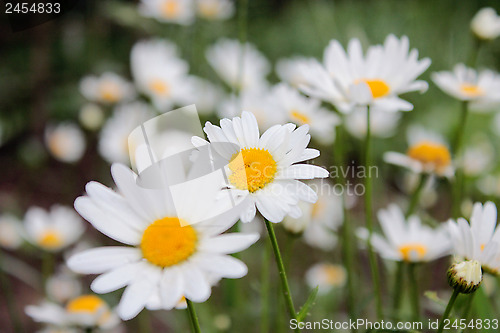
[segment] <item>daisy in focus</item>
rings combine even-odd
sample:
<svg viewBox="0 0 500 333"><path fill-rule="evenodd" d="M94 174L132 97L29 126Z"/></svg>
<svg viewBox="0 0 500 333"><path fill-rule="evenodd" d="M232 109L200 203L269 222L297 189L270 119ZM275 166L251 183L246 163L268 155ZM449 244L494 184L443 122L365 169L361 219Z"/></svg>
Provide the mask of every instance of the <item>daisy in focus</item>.
<svg viewBox="0 0 500 333"><path fill-rule="evenodd" d="M451 244L446 228L433 229L430 227L422 224L418 216L410 216L407 220L399 207L393 204L386 209L383 209L378 212L378 219L382 228L383 236L376 234L373 235L372 242L374 249L385 259L394 261L415 262L429 262L450 254ZM358 231L358 235L364 239L368 237L368 231L363 228Z"/></svg>
<svg viewBox="0 0 500 333"><path fill-rule="evenodd" d="M78 126L72 123L63 123L56 125L47 125L45 132L45 143L50 154L56 159L62 162L69 163L74 163L80 160L84 153L86 148L86 142L84 134Z"/></svg>
<svg viewBox="0 0 500 333"><path fill-rule="evenodd" d="M25 236L30 243L44 250L51 252L57 252L71 245L77 241L84 232L84 227L81 218L70 208L65 206L55 205L48 211L38 207L32 207L28 209L24 218L24 230Z"/></svg>
<svg viewBox="0 0 500 333"><path fill-rule="evenodd" d="M470 220L470 225L464 218L459 218L456 222L452 220L448 221L448 229L452 240L453 246L454 254L468 260L475 260L479 261L484 271L494 274L500 274L500 228L496 229L497 221L497 209L494 203L490 202L486 202L484 206L480 203L475 203L473 209Z"/></svg>
<svg viewBox="0 0 500 333"><path fill-rule="evenodd" d="M140 14L146 17L150 17L164 23L173 23L183 25L189 25L193 23L195 18L195 13L193 7L193 0L141 0L138 9Z"/></svg>
<svg viewBox="0 0 500 333"><path fill-rule="evenodd" d="M437 134L420 127L411 127L408 131L408 137L409 147L406 154L395 152L386 152L384 155L385 162L407 168L415 173L422 174L430 174L442 177L453 177L454 173L452 162L451 154L448 147L445 143L443 138Z"/></svg>
<svg viewBox="0 0 500 333"><path fill-rule="evenodd" d="M277 125L273 126L260 135L256 118L252 113L244 111L241 117L235 117L231 119L222 119L219 127L207 122L204 129L210 143L231 143L231 148L227 145L215 145L215 150L229 163L226 169L228 179L227 188L241 200L247 199L246 207L240 216L241 222L249 222L254 219L257 209L268 221L276 223L281 222L286 215L297 218L302 215L301 208L297 205L300 200L311 203L315 203L318 197L315 191L298 179L326 178L329 174L327 170L311 164L297 164L317 157L321 153L315 149L307 148L310 138L308 125L303 125L298 128L293 124ZM207 144L196 139L196 145Z"/></svg>
<svg viewBox="0 0 500 333"><path fill-rule="evenodd" d="M114 73L106 72L99 76L88 76L83 78L80 83L80 91L84 97L90 101L105 104L114 104L132 100L136 94L135 90L132 84L128 82L120 76Z"/></svg>
<svg viewBox="0 0 500 333"><path fill-rule="evenodd" d="M207 20L226 20L232 17L235 11L235 7L233 1L229 0L196 0L196 7L198 16Z"/></svg>
<svg viewBox="0 0 500 333"><path fill-rule="evenodd" d="M336 288L343 288L347 280L347 273L344 267L340 265L325 262L323 263L318 263L309 268L306 273L305 277L307 285L311 288L319 287L318 293L324 295Z"/></svg>
<svg viewBox="0 0 500 333"><path fill-rule="evenodd" d="M479 38L485 40L491 40L496 38L500 36L500 18L494 9L490 7L480 9L473 18L471 22L470 27L474 34Z"/></svg>
<svg viewBox="0 0 500 333"><path fill-rule="evenodd" d="M332 40L324 52L323 64L309 64L308 76L305 83L300 86L301 90L308 95L334 104L341 112L348 113L356 106L369 106L373 109L395 112L396 111L409 111L413 110L413 105L405 100L401 99L399 95L409 92L416 91L425 92L429 85L424 81L416 80L429 66L431 62L427 57L418 61L418 51L415 49L409 50L409 39L405 36L399 39L393 35L389 35L386 39L384 45L371 46L364 56L359 39L352 39L349 43L346 52L338 41Z"/></svg>
<svg viewBox="0 0 500 333"><path fill-rule="evenodd" d="M91 283L91 289L97 293L107 293L126 287L117 309L119 315L124 321L134 317L145 307L149 309L171 309L177 306L183 296L193 302L205 302L210 296L213 282L221 278L240 278L247 274L247 267L243 262L229 255L246 249L260 237L256 234L245 234L237 233L220 235L236 223L237 216L232 212L193 224L200 215L204 216L217 205L215 197L219 190L217 183L213 195L206 195L195 192L178 198L177 203L166 185L151 189L142 187L137 184L137 175L127 167L115 163L111 169L113 178L120 193L118 193L96 182L89 182L86 187L87 196L76 198L75 209L98 230L124 245L94 248L72 256L67 263L73 271L83 274L102 274Z"/></svg>
<svg viewBox="0 0 500 333"><path fill-rule="evenodd" d="M446 71L432 73L432 79L437 86L443 91L449 95L461 101L471 101L471 109L480 111L494 107L500 104L500 76L495 72L486 69L479 72L462 64L457 64L454 68L452 72Z"/></svg>

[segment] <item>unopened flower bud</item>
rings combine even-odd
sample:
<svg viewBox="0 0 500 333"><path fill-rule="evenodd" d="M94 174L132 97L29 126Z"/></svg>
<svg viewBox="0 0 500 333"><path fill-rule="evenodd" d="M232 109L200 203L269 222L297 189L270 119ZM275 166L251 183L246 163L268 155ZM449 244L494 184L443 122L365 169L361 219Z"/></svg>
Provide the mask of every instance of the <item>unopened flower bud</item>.
<svg viewBox="0 0 500 333"><path fill-rule="evenodd" d="M481 264L475 260L466 261L454 264L449 268L447 272L448 280L449 285L453 288L457 290L461 293L467 294L472 293L478 289L481 283L482 279L482 275Z"/></svg>

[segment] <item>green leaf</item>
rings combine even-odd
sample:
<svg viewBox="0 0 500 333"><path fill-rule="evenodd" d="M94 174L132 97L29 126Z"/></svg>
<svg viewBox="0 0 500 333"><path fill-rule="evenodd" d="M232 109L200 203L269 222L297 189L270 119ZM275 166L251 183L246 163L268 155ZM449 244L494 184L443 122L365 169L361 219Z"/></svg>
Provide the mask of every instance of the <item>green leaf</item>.
<svg viewBox="0 0 500 333"><path fill-rule="evenodd" d="M312 290L308 298L298 313L297 318L299 322L303 321L306 317L308 313L309 310L314 303L317 295L318 294L319 286L318 286Z"/></svg>

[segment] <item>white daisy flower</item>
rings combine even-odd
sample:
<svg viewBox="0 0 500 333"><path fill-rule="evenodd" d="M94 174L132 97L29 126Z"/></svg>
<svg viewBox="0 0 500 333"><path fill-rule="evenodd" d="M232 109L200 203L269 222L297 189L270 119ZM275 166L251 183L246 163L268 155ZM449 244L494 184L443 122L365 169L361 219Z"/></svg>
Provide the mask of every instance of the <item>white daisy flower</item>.
<svg viewBox="0 0 500 333"><path fill-rule="evenodd" d="M135 102L129 104L121 105L114 109L112 116L107 121L101 131L99 136L98 149L99 154L109 163L119 162L126 164L130 164L130 156L136 157L133 155L129 155L129 148L135 148L128 146L133 143L129 142L129 136L133 130L144 122L154 117L154 113L147 104L140 102Z"/></svg>
<svg viewBox="0 0 500 333"><path fill-rule="evenodd" d="M307 74L310 64L316 64L317 62L314 58L294 57L295 58L282 59L278 60L275 70L280 80L285 82L289 84L295 88L299 88L300 85L307 84Z"/></svg>
<svg viewBox="0 0 500 333"><path fill-rule="evenodd" d="M327 109L321 107L321 103L319 100L306 97L302 95L296 90L285 84L278 84L273 90L271 94L273 103L274 112L280 112L284 114L287 120L300 126L306 124L310 126L310 132L314 139L324 144L331 144L335 139L335 127L340 124L340 118L335 114Z"/></svg>
<svg viewBox="0 0 500 333"><path fill-rule="evenodd" d="M189 79L192 89L195 93L190 98L187 104L195 104L197 110L199 114L203 114L205 115L213 113L217 108L224 96L224 94L221 88L213 84L209 81L195 76L190 76Z"/></svg>
<svg viewBox="0 0 500 333"><path fill-rule="evenodd" d="M55 205L48 211L38 207L33 207L29 208L24 218L24 225L25 235L28 241L37 246L47 251L54 252L59 251L76 242L80 237L84 231L84 226L79 216L70 208L65 206Z"/></svg>
<svg viewBox="0 0 500 333"><path fill-rule="evenodd" d="M470 27L473 32L478 38L488 40L494 39L500 36L500 18L494 9L490 7L480 9L473 18L471 22Z"/></svg>
<svg viewBox="0 0 500 333"><path fill-rule="evenodd" d="M240 278L247 274L246 264L228 255L245 249L258 240L258 234L220 234L235 224L237 217L234 211L194 224L190 224L218 207L217 194L220 190L218 182L214 184L213 195L206 195L212 186L205 191L190 193L178 198L172 195L168 187L160 184L159 188L147 189L137 184L137 175L123 165L114 164L111 169L114 180L120 192L118 193L96 182L87 183L86 189L88 196L76 198L75 209L97 229L108 236L125 245L95 248L75 255L68 260L68 266L74 271L85 274L102 274L90 284L93 291L99 293L107 293L127 286L118 305L118 315L125 320L133 318L145 307L153 309L172 309L177 305L182 296L194 302L204 302L209 298L213 281L222 278Z"/></svg>
<svg viewBox="0 0 500 333"><path fill-rule="evenodd" d="M495 274L500 274L500 228L496 228L497 222L497 210L495 204L491 202L486 202L484 206L480 203L474 204L473 211L470 220L470 225L464 218L459 218L456 222L452 220L448 221L448 228L452 241L455 255L471 260L478 260L485 271Z"/></svg>
<svg viewBox="0 0 500 333"><path fill-rule="evenodd" d="M406 154L395 152L386 152L384 155L385 162L407 168L416 173L426 173L446 177L452 177L454 174L454 169L452 165L452 161L450 152L442 137L435 133L420 127L411 127L408 131L409 148Z"/></svg>
<svg viewBox="0 0 500 333"><path fill-rule="evenodd" d="M196 4L198 16L208 20L225 20L230 18L234 15L235 7L233 1L229 0L196 0Z"/></svg>
<svg viewBox="0 0 500 333"><path fill-rule="evenodd" d="M481 111L496 106L500 104L500 75L490 70L483 70L479 72L462 64L458 64L454 67L453 72L445 71L432 73L431 77L434 82L442 91L455 98L462 101L470 101L472 110Z"/></svg>
<svg viewBox="0 0 500 333"><path fill-rule="evenodd" d="M9 214L0 214L0 247L10 250L14 250L19 248L23 244L22 232L22 228L20 220L13 215Z"/></svg>
<svg viewBox="0 0 500 333"><path fill-rule="evenodd" d="M135 97L136 93L133 85L115 73L106 72L99 76L87 76L82 79L80 83L80 91L84 97L93 102L97 102L105 104L113 104L131 100Z"/></svg>
<svg viewBox="0 0 500 333"><path fill-rule="evenodd" d="M50 154L56 159L62 162L71 163L79 161L85 152L86 146L86 142L84 134L78 126L72 123L62 123L57 125L48 125L45 130L45 143Z"/></svg>
<svg viewBox="0 0 500 333"><path fill-rule="evenodd" d="M465 175L473 177L485 174L490 170L493 165L494 159L494 151L492 146L486 139L474 145L469 146L465 148L463 155L461 159L462 168Z"/></svg>
<svg viewBox="0 0 500 333"><path fill-rule="evenodd" d="M340 288L344 287L347 280L347 273L344 267L340 265L325 262L323 263L318 263L309 268L306 273L305 278L307 284L310 288L314 288L318 287L318 293L323 295L335 288Z"/></svg>
<svg viewBox="0 0 500 333"><path fill-rule="evenodd" d="M437 229L433 229L426 225L422 225L419 217L415 215L406 219L400 208L396 205L392 204L387 209L383 209L378 212L378 217L384 236L376 234L372 235L372 243L375 250L384 258L388 260L411 262L429 262L449 254L452 246L445 226ZM365 239L368 237L368 231L364 228L359 230L359 236Z"/></svg>
<svg viewBox="0 0 500 333"><path fill-rule="evenodd" d="M343 213L342 200L339 194L335 193L335 188L325 181L314 181L308 183L315 191L318 195L318 199L315 203L299 202L299 205L302 211L302 216L297 218L286 216L283 221L283 227L287 230L293 233L303 233L304 240L310 246L321 249L325 251L330 251L337 245L337 237L335 233L343 220Z"/></svg>
<svg viewBox="0 0 500 333"><path fill-rule="evenodd" d="M99 129L102 125L105 119L105 115L103 109L99 106L95 104L91 103L86 103L88 104L83 105L80 110L78 115L79 121L83 128L93 131Z"/></svg>
<svg viewBox="0 0 500 333"><path fill-rule="evenodd" d="M227 188L240 199L248 199L240 218L242 222L251 222L256 214L256 208L268 221L276 223L281 222L286 215L298 217L302 214L298 204L300 200L312 203L317 201L317 194L307 185L297 179L304 179L325 178L329 176L328 171L318 166L307 164L296 164L319 156L319 150L307 148L310 138L308 124L297 128L294 124L276 125L270 128L260 136L257 121L253 114L245 111L241 117L235 117L231 120L227 119L221 119L219 127L207 122L204 129L210 143L229 143L233 146L215 144L214 148L228 163L226 170L228 177Z"/></svg>
<svg viewBox="0 0 500 333"><path fill-rule="evenodd" d="M55 303L46 301L37 306L33 305L27 306L25 309L26 314L31 317L34 321L53 325L62 328L68 328L75 326L83 328L98 327L99 329L106 330L116 327L121 322L114 311L110 309L109 305L99 297L92 294L81 295L67 302L65 307Z"/></svg>
<svg viewBox="0 0 500 333"><path fill-rule="evenodd" d="M224 82L230 87L239 91L259 89L267 85L266 77L270 71L270 65L268 61L252 44L248 43L241 45L239 41L227 39L220 39L206 51L206 57L210 65Z"/></svg>
<svg viewBox="0 0 500 333"><path fill-rule="evenodd" d="M480 192L486 195L500 197L500 174L496 173L498 174L487 174L481 178L477 180L476 185Z"/></svg>
<svg viewBox="0 0 500 333"><path fill-rule="evenodd" d="M370 110L370 125L371 135L374 137L378 137L385 138L393 135L401 117L400 113L389 112L378 109ZM366 137L367 123L366 109L362 108L356 108L344 117L344 123L347 131L356 138L363 139Z"/></svg>
<svg viewBox="0 0 500 333"><path fill-rule="evenodd" d="M156 108L162 112L169 111L175 104L182 104L193 95L192 88L189 83L188 76L189 65L183 60L178 55L177 47L168 41L159 39L142 41L135 44L131 52L131 70L138 89L151 98Z"/></svg>
<svg viewBox="0 0 500 333"><path fill-rule="evenodd" d="M307 94L332 103L342 112L348 113L357 105L365 106L370 105L372 109L379 109L387 111L409 111L413 110L413 105L399 97L400 94L415 91L425 92L429 85L424 81L419 81L415 79L428 68L431 62L427 57L418 61L418 51L414 49L410 51L408 38L404 35L400 40L393 35L389 35L386 39L384 45L371 46L364 57L360 41L356 38L350 41L346 53L338 41L332 40L324 52L324 65L309 63L307 82L299 87Z"/></svg>
<svg viewBox="0 0 500 333"><path fill-rule="evenodd" d="M48 298L62 304L81 295L82 291L82 287L79 281L73 273L68 270L65 266L62 266L59 271L59 272L53 275L48 278L45 287L46 293Z"/></svg>
<svg viewBox="0 0 500 333"><path fill-rule="evenodd" d="M138 10L141 15L153 18L161 22L168 23L173 23L183 25L189 25L193 23L195 18L195 13L193 7L193 0L141 0Z"/></svg>

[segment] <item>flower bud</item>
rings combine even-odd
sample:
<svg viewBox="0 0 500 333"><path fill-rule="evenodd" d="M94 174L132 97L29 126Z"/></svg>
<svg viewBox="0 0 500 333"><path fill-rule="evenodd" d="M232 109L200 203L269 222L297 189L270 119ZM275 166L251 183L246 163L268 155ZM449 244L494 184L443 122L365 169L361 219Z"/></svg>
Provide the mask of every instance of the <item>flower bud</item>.
<svg viewBox="0 0 500 333"><path fill-rule="evenodd" d="M461 293L467 294L472 293L478 289L481 283L482 279L482 275L481 264L475 260L466 261L454 264L449 268L447 272L448 282L451 287L457 290Z"/></svg>
<svg viewBox="0 0 500 333"><path fill-rule="evenodd" d="M500 18L497 14L493 8L487 8L480 9L474 17L471 22L471 29L478 38L488 40L497 38L500 34Z"/></svg>

